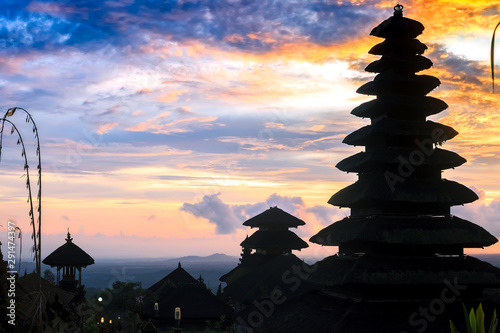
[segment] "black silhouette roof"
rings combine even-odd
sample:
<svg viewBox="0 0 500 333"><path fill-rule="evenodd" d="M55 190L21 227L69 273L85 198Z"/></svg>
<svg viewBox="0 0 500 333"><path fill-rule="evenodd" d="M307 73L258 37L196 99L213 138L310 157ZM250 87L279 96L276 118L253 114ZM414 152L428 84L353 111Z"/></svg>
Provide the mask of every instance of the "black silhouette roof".
<svg viewBox="0 0 500 333"><path fill-rule="evenodd" d="M66 243L61 246L54 251L45 258L42 262L53 267L54 266L68 266L85 267L94 264L95 262L93 258L78 246L72 242L73 239L68 231Z"/></svg>
<svg viewBox="0 0 500 333"><path fill-rule="evenodd" d="M152 303L158 303L158 314L160 318L172 318L176 307L181 307L182 319L200 319L204 320L211 319L218 319L222 316L231 317L233 312L232 308L221 300L206 288L205 284L197 280L181 267L180 262L177 268L148 289L153 292L158 296L158 300L146 300L147 305L144 308L149 315L154 315L154 308Z"/></svg>
<svg viewBox="0 0 500 333"><path fill-rule="evenodd" d="M243 225L252 227L296 227L301 225L305 225L304 221L284 211L277 207L272 207L267 210L249 219L243 223Z"/></svg>
<svg viewBox="0 0 500 333"><path fill-rule="evenodd" d="M158 313L160 318L172 319L176 307L181 307L181 314L183 319L219 319L222 315L229 319L233 313L233 309L228 305L218 298L202 284L192 285L182 285L171 289L157 300L159 310ZM149 305L144 307L150 315L154 313L154 307Z"/></svg>
<svg viewBox="0 0 500 333"><path fill-rule="evenodd" d="M244 247L255 249L288 249L299 250L303 248L307 248L309 245L294 233L288 230L280 230L276 231L272 230L258 230L249 237L244 240L240 245Z"/></svg>
<svg viewBox="0 0 500 333"><path fill-rule="evenodd" d="M311 284L296 274L296 269L300 268L306 275L308 270L313 270L304 262L293 254L284 254L272 257L258 254L252 254L250 260L247 260L247 264L238 266L228 273L220 278L221 281L229 282L224 291L224 295L240 302L250 304L254 300L268 297L276 289L287 298L295 296L312 287ZM294 279L292 284L290 279Z"/></svg>
<svg viewBox="0 0 500 333"><path fill-rule="evenodd" d="M181 267L181 263L179 261L178 267L148 289L158 294L163 294L165 290L167 290L170 288L182 285L197 284L201 283L193 277L186 271Z"/></svg>

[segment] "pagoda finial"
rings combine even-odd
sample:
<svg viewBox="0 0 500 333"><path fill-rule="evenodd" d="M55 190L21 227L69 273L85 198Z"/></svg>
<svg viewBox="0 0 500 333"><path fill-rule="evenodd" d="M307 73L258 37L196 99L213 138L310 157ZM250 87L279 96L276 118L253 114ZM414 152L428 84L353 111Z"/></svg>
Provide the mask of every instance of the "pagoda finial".
<svg viewBox="0 0 500 333"><path fill-rule="evenodd" d="M67 236L66 240L67 242L71 242L73 239L73 237L72 239L69 231L69 227L67 230Z"/></svg>
<svg viewBox="0 0 500 333"><path fill-rule="evenodd" d="M403 15L403 10L404 6L400 4L397 4L394 8L394 16L402 17Z"/></svg>
<svg viewBox="0 0 500 333"><path fill-rule="evenodd" d="M178 262L178 268L181 268L181 264L182 263Z"/></svg>

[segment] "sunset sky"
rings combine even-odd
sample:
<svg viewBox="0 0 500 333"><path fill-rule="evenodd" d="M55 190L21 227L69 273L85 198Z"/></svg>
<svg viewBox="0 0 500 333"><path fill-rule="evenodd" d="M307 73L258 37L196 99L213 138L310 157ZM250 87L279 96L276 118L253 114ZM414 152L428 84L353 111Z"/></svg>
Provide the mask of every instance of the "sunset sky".
<svg viewBox="0 0 500 333"><path fill-rule="evenodd" d="M349 114L354 107L373 98L354 93L359 86L375 77L363 69L377 58L366 52L382 39L369 36L371 29L393 14L394 1L248 1L240 0L185 1L131 0L112 1L68 0L36 1L3 0L0 12L0 112L15 106L26 108L34 117L40 135L43 173L42 258L62 244L68 227L76 243L94 257L170 257L220 252L237 256L241 251L239 243L253 231L241 225L247 219L275 205L307 222L295 232L307 241L313 234L350 213L326 204L331 195L356 180L356 175L343 173L333 167L338 161L363 149L340 143L346 135L369 122ZM460 134L443 146L466 157L468 163L443 175L470 187L481 197L474 203L452 209L452 213L481 225L500 238L500 94L492 94L489 66L490 41L493 29L500 20L500 1L417 1L402 1L405 16L420 21L426 27L419 39L429 47L424 55L433 61L434 67L424 73L437 76L443 83L429 95L445 100L450 107L432 119L455 128ZM0 165L0 240L5 244L7 220L14 220L23 231L23 254L29 253L31 233L21 151L9 129L5 136ZM31 172L36 171L33 135L21 112L9 118L20 126L28 151ZM336 251L311 244L302 254L321 258ZM500 246L481 251L500 253Z"/></svg>

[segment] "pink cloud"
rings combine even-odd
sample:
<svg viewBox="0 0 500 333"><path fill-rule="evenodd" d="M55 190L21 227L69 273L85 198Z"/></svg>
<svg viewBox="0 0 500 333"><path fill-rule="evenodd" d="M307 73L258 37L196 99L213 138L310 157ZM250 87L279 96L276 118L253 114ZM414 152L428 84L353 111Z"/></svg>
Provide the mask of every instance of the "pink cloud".
<svg viewBox="0 0 500 333"><path fill-rule="evenodd" d="M181 95L182 95L189 91L186 89L179 89L181 90L176 90L160 96L159 98L161 102L165 103L169 103L177 101Z"/></svg>
<svg viewBox="0 0 500 333"><path fill-rule="evenodd" d="M113 122L111 123L105 124L99 127L96 132L101 135L107 132L113 128L119 125L118 124L117 122Z"/></svg>

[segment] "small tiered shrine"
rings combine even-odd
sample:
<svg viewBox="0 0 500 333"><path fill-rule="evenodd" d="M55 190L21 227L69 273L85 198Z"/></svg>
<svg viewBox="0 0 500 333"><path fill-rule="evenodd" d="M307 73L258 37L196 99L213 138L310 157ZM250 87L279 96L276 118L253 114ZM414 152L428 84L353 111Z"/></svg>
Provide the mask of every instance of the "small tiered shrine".
<svg viewBox="0 0 500 333"><path fill-rule="evenodd" d="M377 97L362 104L352 111L352 115L370 119L370 124L348 135L343 142L350 145L365 147L364 151L347 158L336 164L339 170L358 173L358 180L332 196L328 202L335 206L351 208L350 216L325 228L311 238L311 242L329 246L339 246L339 254L320 261L312 280L324 286L323 293L329 296L329 308L344 311L335 323L335 332L370 332L411 330L440 332L449 331L449 318L459 321L462 315L460 302L477 305L478 301L484 300L485 288L500 288L500 270L489 264L464 254L464 248L482 248L496 243L497 239L481 227L451 214L449 207L474 202L478 197L472 190L456 182L442 178L442 171L460 166L466 160L455 153L438 147L458 134L453 128L425 119L431 115L437 114L447 108L447 103L426 95L441 84L435 76L415 74L431 67L433 62L421 55L428 48L416 38L425 28L420 22L403 17L403 6L397 5L394 15L372 30L371 35L385 39L370 50L370 54L382 56L367 67L365 71L377 73L374 80L363 85L356 92Z"/></svg>
<svg viewBox="0 0 500 333"><path fill-rule="evenodd" d="M310 266L294 255L291 250L299 250L308 247L307 243L289 229L304 225L304 221L276 207L272 207L267 210L245 221L243 225L259 229L241 243L243 249L241 260L237 267L221 277L220 281L227 283L222 295L224 299L235 307L235 313L234 320L239 329L254 329L262 323L256 325L254 314L259 311L258 306L259 302L266 303L276 301L276 299L284 300L302 294L312 286L305 279L309 274Z"/></svg>
<svg viewBox="0 0 500 333"><path fill-rule="evenodd" d="M81 279L81 269L86 267L95 263L94 259L78 246L74 243L68 228L66 243L55 250L42 261L43 263L52 267L57 267L57 284L63 289L70 291L75 291L77 288L82 286ZM76 273L78 270L78 281L76 278ZM61 270L62 272L62 279L61 276Z"/></svg>
<svg viewBox="0 0 500 333"><path fill-rule="evenodd" d="M220 278L220 281L225 282L229 285L243 276L279 256L286 254L291 254L293 250L301 250L309 245L289 229L304 225L304 221L284 211L277 207L272 207L246 221L242 225L254 228L259 228L251 236L247 236L245 240L241 242L242 250L242 254L238 266Z"/></svg>
<svg viewBox="0 0 500 333"><path fill-rule="evenodd" d="M277 255L289 253L293 250L300 250L308 247L308 244L301 239L296 234L289 230L289 228L297 228L298 226L305 225L304 221L293 216L276 207L272 207L267 210L251 218L242 224L252 228L258 228L258 230L248 237L240 244L245 252L245 249L255 249L255 254L272 255Z"/></svg>

